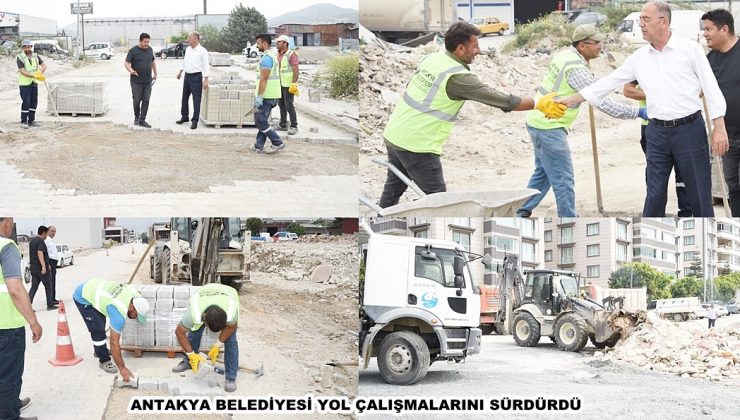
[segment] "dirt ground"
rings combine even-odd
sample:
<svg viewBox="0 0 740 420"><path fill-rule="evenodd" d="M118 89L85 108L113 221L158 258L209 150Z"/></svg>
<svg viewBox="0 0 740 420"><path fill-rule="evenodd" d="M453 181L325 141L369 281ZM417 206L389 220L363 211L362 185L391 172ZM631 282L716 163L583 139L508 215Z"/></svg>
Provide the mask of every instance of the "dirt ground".
<svg viewBox="0 0 740 420"><path fill-rule="evenodd" d="M241 379L236 395L324 395L357 396L357 338L349 332L356 329L355 321L357 312L357 242L352 236L329 242L281 242L268 244L254 242L251 263L250 279L239 292L241 304L238 334L240 354L240 365L253 368L264 366L265 375L256 379L251 373L239 372ZM150 415L124 415L131 397L143 395L165 395L161 392L145 392L114 388L110 395L104 419L122 418L139 419L154 418ZM321 264L332 265L332 278L326 283L312 282L310 276L312 269ZM148 257L137 273L134 283L149 283ZM222 418L227 416L199 416L203 418ZM279 416L259 416L263 418L282 418ZM296 271L306 275L294 277ZM335 363L341 366L334 367L327 364Z"/></svg>
<svg viewBox="0 0 740 420"><path fill-rule="evenodd" d="M525 128L526 112L504 112L482 104L469 101L463 106L450 138L443 147L442 162L448 191L475 191L525 188L534 169L534 160L530 138ZM372 158L387 159L382 134L388 116L399 99L407 82L421 57L438 48L428 45L406 52L388 51L368 44L361 59L360 83L367 95L361 97L360 141L361 149L360 163L361 193L377 201L381 194L386 173L383 167L371 162ZM646 164L640 145L640 120L618 120L596 110L595 121L604 211L608 215L641 215L646 190L644 176ZM512 55L477 56L471 69L486 83L503 92L525 97L533 95L553 55L524 53ZM598 212L588 107L584 104L568 137L575 174L576 205L579 216L601 216ZM535 217L557 214L554 198L551 191L534 212ZM597 77L603 77L612 71L603 55L592 62L592 70ZM672 177L668 189L667 213L677 214L674 183ZM637 104L619 94L612 94L611 98L624 103ZM620 63L627 52L615 52L614 56ZM415 195L408 193L401 201L416 199ZM723 214L718 206L714 211Z"/></svg>

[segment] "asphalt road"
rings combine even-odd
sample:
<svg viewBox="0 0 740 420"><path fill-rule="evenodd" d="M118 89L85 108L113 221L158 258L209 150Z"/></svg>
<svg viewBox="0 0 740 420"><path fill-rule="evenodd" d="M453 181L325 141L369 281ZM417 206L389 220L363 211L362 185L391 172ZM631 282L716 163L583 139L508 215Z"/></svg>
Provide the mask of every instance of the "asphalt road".
<svg viewBox="0 0 740 420"><path fill-rule="evenodd" d="M519 348L510 336L484 336L481 354L469 357L464 364L433 363L425 379L415 385L404 387L389 385L381 377L374 358L367 370L360 372L359 395L392 397L449 397L456 396L490 398L497 397L570 399L578 396L581 402L581 408L577 415L581 418L633 419L638 418L662 419L691 418L740 418L739 387L699 379L685 378L613 364L600 365L591 356L596 349L589 344L581 353L562 352L547 338L541 339L540 344L533 348ZM535 417L560 418L574 418L574 412L509 412L503 413L454 413L454 418L531 418ZM441 414L410 414L402 417L420 419L449 418L451 413ZM369 415L364 417L375 418L389 417L385 415Z"/></svg>

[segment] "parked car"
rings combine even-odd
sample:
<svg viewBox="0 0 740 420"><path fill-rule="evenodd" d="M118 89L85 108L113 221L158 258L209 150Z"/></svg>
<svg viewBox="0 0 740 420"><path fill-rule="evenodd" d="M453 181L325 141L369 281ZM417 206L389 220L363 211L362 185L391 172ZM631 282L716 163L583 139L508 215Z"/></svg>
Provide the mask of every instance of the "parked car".
<svg viewBox="0 0 740 420"><path fill-rule="evenodd" d="M734 298L727 302L725 306L728 311L729 315L738 313L738 309L737 302L735 298Z"/></svg>
<svg viewBox="0 0 740 420"><path fill-rule="evenodd" d="M607 16L603 14L594 12L582 12L576 16L571 22L576 25L591 24L597 26L603 25L607 20Z"/></svg>
<svg viewBox="0 0 740 420"><path fill-rule="evenodd" d="M497 34L501 37L505 31L509 29L509 23L500 21L497 17L488 17L486 18L480 18L472 19L471 23L477 27L481 32L483 37L489 34Z"/></svg>
<svg viewBox="0 0 740 420"><path fill-rule="evenodd" d="M68 55L68 51L60 48L53 44L49 43L37 43L33 47L35 53L41 54L47 54L52 53L62 55Z"/></svg>
<svg viewBox="0 0 740 420"><path fill-rule="evenodd" d="M155 54L158 58L159 57L163 59L170 58L184 58L186 47L187 49L187 43L181 42L172 45L168 47L162 49Z"/></svg>
<svg viewBox="0 0 740 420"><path fill-rule="evenodd" d="M651 300L653 301L648 302L646 308L648 310L654 310L656 309L657 301L655 300Z"/></svg>
<svg viewBox="0 0 740 420"><path fill-rule="evenodd" d="M714 304L714 308L717 313L717 318L722 317L728 315L728 311L726 307L725 307L723 303L717 301L711 302L702 304L702 306L706 312L712 304Z"/></svg>
<svg viewBox="0 0 740 420"><path fill-rule="evenodd" d="M242 50L242 54L250 58L256 58L258 55L258 50L256 46L251 46L253 47L246 47Z"/></svg>
<svg viewBox="0 0 740 420"><path fill-rule="evenodd" d="M274 235L273 236L274 241L284 241L297 240L299 236L295 233L291 232L279 232Z"/></svg>
<svg viewBox="0 0 740 420"><path fill-rule="evenodd" d="M66 244L57 244L56 246L59 258L57 264L58 267L63 267L67 265L74 265L74 258L73 253Z"/></svg>
<svg viewBox="0 0 740 420"><path fill-rule="evenodd" d="M86 57L97 58L107 60L114 56L115 52L112 43L108 42L95 42L85 46L83 52Z"/></svg>

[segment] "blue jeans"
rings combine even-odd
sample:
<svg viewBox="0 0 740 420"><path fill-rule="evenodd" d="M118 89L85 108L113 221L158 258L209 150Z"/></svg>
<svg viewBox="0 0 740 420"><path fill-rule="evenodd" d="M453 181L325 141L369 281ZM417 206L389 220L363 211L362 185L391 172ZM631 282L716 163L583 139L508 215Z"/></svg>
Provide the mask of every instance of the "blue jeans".
<svg viewBox="0 0 740 420"><path fill-rule="evenodd" d="M689 200L689 204L694 217L713 217L711 172L709 146L703 118L699 117L693 121L677 127L663 127L652 123L648 125L646 130L647 146L647 194L644 205L643 217L664 217L667 198L667 190L669 177L674 165L681 174L684 182Z"/></svg>
<svg viewBox="0 0 740 420"><path fill-rule="evenodd" d="M25 327L9 329L0 329L0 419L17 419L20 415L20 402L19 398L22 384L22 377L24 370L24 356L26 344L25 337Z"/></svg>
<svg viewBox="0 0 740 420"><path fill-rule="evenodd" d="M224 360L225 364L225 377L228 379L236 379L238 368L238 343L236 335L236 331L227 340L224 344L225 348ZM193 352L198 353L205 326L204 324L201 328L196 331L188 331L188 340L193 350ZM184 356L184 362L189 363L188 357Z"/></svg>
<svg viewBox="0 0 740 420"><path fill-rule="evenodd" d="M100 363L104 363L112 359L111 358L110 353L107 347L106 324L106 317L90 305L84 305L76 301L74 301L90 333L94 348L94 352ZM97 345L94 343L102 343Z"/></svg>
<svg viewBox="0 0 740 420"><path fill-rule="evenodd" d="M22 100L21 121L23 123L35 121L35 116L38 99L38 86L35 82L27 86L20 86L20 95Z"/></svg>
<svg viewBox="0 0 740 420"><path fill-rule="evenodd" d="M258 131L254 148L259 149L263 148L268 138L271 140L272 145L276 147L283 143L279 136L272 128L269 122L269 117L272 109L277 105L278 99L264 99L261 107L254 113L255 124L257 127Z"/></svg>
<svg viewBox="0 0 740 420"><path fill-rule="evenodd" d="M557 216L562 217L577 217L575 203L573 164L567 138L567 131L562 128L543 130L526 125L532 141L535 160L535 169L526 187L540 191L540 193L531 197L517 212L517 216L524 216L531 212L543 200L552 185L557 207Z"/></svg>

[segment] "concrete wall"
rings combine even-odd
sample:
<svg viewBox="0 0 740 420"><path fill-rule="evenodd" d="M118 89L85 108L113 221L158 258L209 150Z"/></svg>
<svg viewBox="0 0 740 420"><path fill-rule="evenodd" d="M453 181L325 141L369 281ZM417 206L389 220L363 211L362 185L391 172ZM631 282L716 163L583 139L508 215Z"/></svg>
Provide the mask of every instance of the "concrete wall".
<svg viewBox="0 0 740 420"><path fill-rule="evenodd" d="M42 223L46 226L54 225L57 229L57 233L54 240L56 244L67 244L71 249L88 248L98 248L102 247L103 230L103 218L51 218L43 218Z"/></svg>

